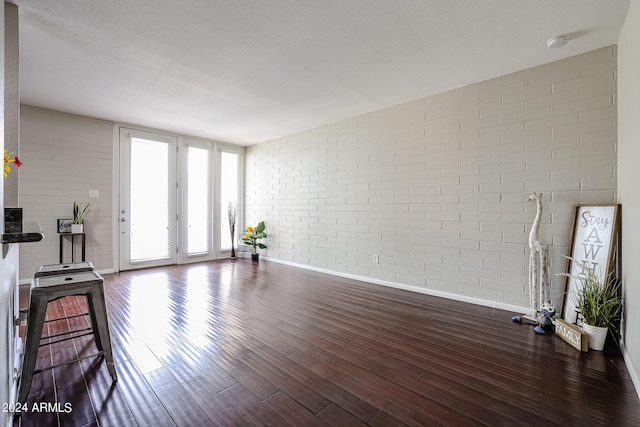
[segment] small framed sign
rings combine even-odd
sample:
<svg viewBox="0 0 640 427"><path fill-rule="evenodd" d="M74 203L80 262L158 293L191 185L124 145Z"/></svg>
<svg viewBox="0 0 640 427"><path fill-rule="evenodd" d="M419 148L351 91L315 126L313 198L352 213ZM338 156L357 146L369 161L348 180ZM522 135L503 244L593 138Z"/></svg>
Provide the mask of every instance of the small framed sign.
<svg viewBox="0 0 640 427"><path fill-rule="evenodd" d="M58 233L70 233L71 231L71 226L74 220L70 219L58 219L57 221L57 225Z"/></svg>
<svg viewBox="0 0 640 427"><path fill-rule="evenodd" d="M555 319L555 334L578 350L586 352L588 351L588 335L579 328L561 319Z"/></svg>

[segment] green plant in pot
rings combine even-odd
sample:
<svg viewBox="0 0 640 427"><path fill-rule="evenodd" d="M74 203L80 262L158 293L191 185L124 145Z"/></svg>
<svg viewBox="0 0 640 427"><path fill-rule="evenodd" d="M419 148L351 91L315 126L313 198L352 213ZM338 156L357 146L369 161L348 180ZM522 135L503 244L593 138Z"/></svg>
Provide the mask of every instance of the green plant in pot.
<svg viewBox="0 0 640 427"><path fill-rule="evenodd" d="M259 255L257 252L257 248L264 249L268 247L258 240L268 237L265 231L265 225L263 220L255 227L250 226L245 229L245 233L242 239L245 245L253 246L252 261L259 261Z"/></svg>
<svg viewBox="0 0 640 427"><path fill-rule="evenodd" d="M585 266L584 270L585 274L577 278L580 283L577 294L575 295L576 307L581 313L583 324L583 330L589 337L589 347L595 350L602 350L606 339L609 327L612 323L619 318L622 310L623 304L622 298L620 293L622 282L615 277L612 272L601 278L593 271Z"/></svg>
<svg viewBox="0 0 640 427"><path fill-rule="evenodd" d="M74 201L73 210L73 214L72 233L80 233L84 232L83 226L86 215L91 211L90 204L92 203L88 203L82 208L80 204L76 201Z"/></svg>

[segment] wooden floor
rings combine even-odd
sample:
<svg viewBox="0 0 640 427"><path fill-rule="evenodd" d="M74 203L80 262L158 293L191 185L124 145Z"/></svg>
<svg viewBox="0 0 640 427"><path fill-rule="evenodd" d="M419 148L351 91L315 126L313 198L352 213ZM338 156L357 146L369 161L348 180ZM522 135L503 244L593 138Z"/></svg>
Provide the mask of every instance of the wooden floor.
<svg viewBox="0 0 640 427"><path fill-rule="evenodd" d="M113 347L119 380L112 384L105 365L95 358L36 374L26 411L15 425L30 426L266 426L393 426L400 425L425 426L528 426L640 425L640 403L617 346L609 342L604 352L580 353L555 336L537 336L531 327L511 322L512 313L334 277L263 261L259 265L241 259L136 271L105 276ZM96 351L91 337L84 337L40 349L39 367ZM84 303L78 296L50 303L49 318L80 312ZM50 332L59 332L86 322L83 317L49 324Z"/></svg>

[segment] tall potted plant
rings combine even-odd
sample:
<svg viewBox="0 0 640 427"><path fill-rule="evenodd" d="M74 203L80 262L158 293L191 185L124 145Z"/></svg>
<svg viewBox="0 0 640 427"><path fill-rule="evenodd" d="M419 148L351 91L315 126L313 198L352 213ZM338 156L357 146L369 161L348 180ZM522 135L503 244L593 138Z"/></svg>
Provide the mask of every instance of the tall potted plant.
<svg viewBox="0 0 640 427"><path fill-rule="evenodd" d="M77 201L74 201L73 212L73 222L71 228L71 233L83 233L84 231L83 227L85 218L87 214L91 211L90 206L91 203L87 203L83 208L79 205Z"/></svg>
<svg viewBox="0 0 640 427"><path fill-rule="evenodd" d="M263 220L255 227L250 226L245 229L245 233L242 239L245 245L252 246L253 248L253 252L251 256L253 262L259 262L259 255L257 252L257 248L264 249L268 247L259 241L260 239L268 237L264 230L265 230L265 225Z"/></svg>
<svg viewBox="0 0 640 427"><path fill-rule="evenodd" d="M621 281L614 276L612 272L605 276L601 279L597 274L585 266L586 275L579 277L580 285L575 296L576 302L576 307L581 313L583 324L582 329L589 337L589 347L595 350L603 350L610 324L619 317L622 310L622 298L620 295Z"/></svg>

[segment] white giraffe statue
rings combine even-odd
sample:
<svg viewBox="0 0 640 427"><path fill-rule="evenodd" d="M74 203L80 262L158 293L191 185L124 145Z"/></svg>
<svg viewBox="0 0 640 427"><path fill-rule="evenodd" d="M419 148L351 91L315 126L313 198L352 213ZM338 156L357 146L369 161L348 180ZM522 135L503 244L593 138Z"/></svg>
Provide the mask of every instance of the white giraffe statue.
<svg viewBox="0 0 640 427"><path fill-rule="evenodd" d="M543 212L542 197L542 193L533 193L527 197L527 201L535 201L537 206L537 212L529 236L530 257L529 264L529 282L530 304L530 313L526 315L513 317L513 321L532 323L537 324L535 331L540 334L546 334L543 329L553 325L552 318L555 314L555 310L550 300L550 287L548 267L549 263L547 243L541 238L539 233Z"/></svg>
<svg viewBox="0 0 640 427"><path fill-rule="evenodd" d="M529 236L530 257L529 266L529 287L531 306L531 314L535 319L537 311L541 309L545 304L551 306L550 295L550 286L548 268L548 245L540 236L539 231L543 212L542 193L533 193L527 197L527 201L535 201L537 206L537 212Z"/></svg>

